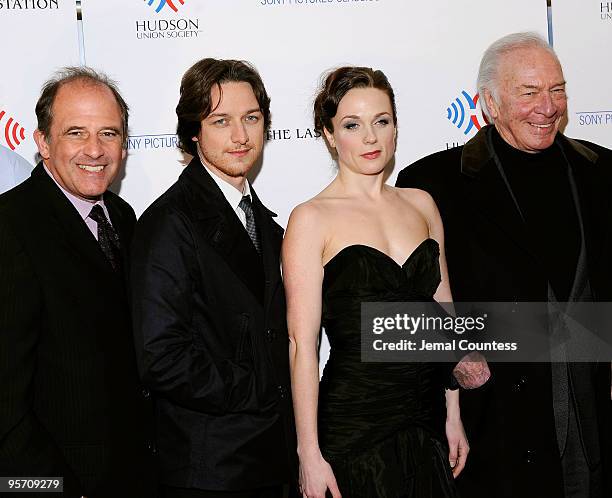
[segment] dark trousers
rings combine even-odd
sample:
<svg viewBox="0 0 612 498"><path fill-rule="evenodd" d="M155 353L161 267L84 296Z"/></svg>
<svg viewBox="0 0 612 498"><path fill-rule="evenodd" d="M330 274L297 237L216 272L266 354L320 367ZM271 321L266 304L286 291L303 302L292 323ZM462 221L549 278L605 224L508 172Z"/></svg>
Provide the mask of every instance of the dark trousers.
<svg viewBox="0 0 612 498"><path fill-rule="evenodd" d="M561 461L563 470L565 498L604 498L604 483L601 465L596 469L590 470L587 463L580 437L580 431L576 413L572 402L570 403L569 410L569 418L567 444Z"/></svg>
<svg viewBox="0 0 612 498"><path fill-rule="evenodd" d="M277 486L254 489L250 490L236 491L218 491L204 490L189 488L180 488L167 486L163 486L162 493L162 498L282 498L286 495L282 486Z"/></svg>

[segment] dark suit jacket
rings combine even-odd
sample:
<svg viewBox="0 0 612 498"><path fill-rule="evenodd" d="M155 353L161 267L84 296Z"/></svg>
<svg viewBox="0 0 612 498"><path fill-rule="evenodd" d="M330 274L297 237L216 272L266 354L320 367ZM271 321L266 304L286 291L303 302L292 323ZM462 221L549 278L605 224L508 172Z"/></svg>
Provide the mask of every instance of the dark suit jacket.
<svg viewBox="0 0 612 498"><path fill-rule="evenodd" d="M111 497L151 495L152 473L147 464L146 431L150 417L139 386L124 280L110 266L97 242L71 203L39 164L25 182L0 197L0 475L41 476L64 476L65 496ZM129 205L110 192L103 196L111 218L125 249L131 238L135 217Z"/></svg>
<svg viewBox="0 0 612 498"><path fill-rule="evenodd" d="M530 244L524 225L495 163L486 139L489 127L485 127L464 146L433 154L404 169L398 176L397 186L421 188L429 192L438 204L445 229L446 252L453 298L457 301L544 302L548 300L548 280ZM497 364L492 366L492 379L481 389L461 392L462 414L472 449L466 469L458 482L465 497L561 497L561 471L554 424L550 365L536 364ZM594 144L569 139L560 134L556 141L563 149L571 165L578 188L584 222L589 276L595 300L608 301L612 299L612 215L610 189L612 185L612 152ZM604 458L609 458L610 401L610 364L569 365L577 401L578 414L582 424L592 424L598 419ZM591 470L602 464L596 441L586 439L585 444ZM598 434L586 427L585 434ZM546 202L546 193L542 191L542 202Z"/></svg>
<svg viewBox="0 0 612 498"><path fill-rule="evenodd" d="M214 181L196 157L185 169L175 184L148 208L137 224L132 257L132 289L134 328L141 376L156 396L158 449L163 481L166 485L211 490L239 490L286 483L295 469L295 453L288 365L288 336L286 326L284 293L280 275L279 255L283 232L252 190L254 216L261 235L262 258L256 251L244 227Z"/></svg>

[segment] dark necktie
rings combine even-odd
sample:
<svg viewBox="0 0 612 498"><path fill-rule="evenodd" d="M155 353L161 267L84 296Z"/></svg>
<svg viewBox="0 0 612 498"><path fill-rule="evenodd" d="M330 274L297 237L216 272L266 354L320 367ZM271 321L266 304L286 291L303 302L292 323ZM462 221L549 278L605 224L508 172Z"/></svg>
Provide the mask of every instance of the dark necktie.
<svg viewBox="0 0 612 498"><path fill-rule="evenodd" d="M107 219L101 206L96 203L88 216L97 223L98 242L104 254L115 271L120 269L120 242L116 232L110 223Z"/></svg>
<svg viewBox="0 0 612 498"><path fill-rule="evenodd" d="M244 195L239 204L239 208L241 208L245 214L246 218L246 230L254 245L258 253L261 253L261 247L258 233L253 212L252 206L251 199L249 195Z"/></svg>

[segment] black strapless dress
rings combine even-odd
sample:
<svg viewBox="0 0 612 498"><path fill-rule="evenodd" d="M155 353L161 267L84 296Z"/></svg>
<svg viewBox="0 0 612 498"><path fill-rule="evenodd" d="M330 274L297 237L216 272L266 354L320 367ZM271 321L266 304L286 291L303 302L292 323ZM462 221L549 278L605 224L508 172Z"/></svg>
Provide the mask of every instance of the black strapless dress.
<svg viewBox="0 0 612 498"><path fill-rule="evenodd" d="M363 245L352 245L343 249L326 264L324 271L322 321L330 342L331 350L320 385L318 418L319 440L323 455L331 465L343 498L457 498L449 462L445 431L446 410L444 385L449 373L447 365L420 363L361 363L360 336L360 321L361 303L371 301L430 301L440 282L439 247L434 239L425 239L401 266L387 255L374 248Z"/></svg>

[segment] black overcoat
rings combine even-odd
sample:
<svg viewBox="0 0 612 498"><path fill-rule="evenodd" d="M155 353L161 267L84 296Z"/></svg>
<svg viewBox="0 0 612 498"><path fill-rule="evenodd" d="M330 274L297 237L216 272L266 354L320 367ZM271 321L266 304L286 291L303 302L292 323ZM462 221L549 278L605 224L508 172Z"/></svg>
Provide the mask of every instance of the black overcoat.
<svg viewBox="0 0 612 498"><path fill-rule="evenodd" d="M279 257L283 231L252 190L254 216L260 233L262 256L258 254L240 220L198 158L194 158L182 173L176 183L149 207L138 222L133 247L132 287L134 326L139 367L143 378L156 397L157 439L162 478L165 485L213 490L239 490L287 483L296 468L296 460L289 376L285 297L280 274Z"/></svg>
<svg viewBox="0 0 612 498"><path fill-rule="evenodd" d="M445 241L450 283L454 300L465 302L493 301L504 302L530 301L543 302L548 301L548 279L527 235L525 226L497 167L486 136L491 129L487 126L465 145L425 157L401 171L396 186L415 187L428 191L437 203L445 229ZM463 496L470 498L561 497L562 493L561 470L554 423L550 364L496 364L491 366L492 378L483 388L461 392L462 415L471 447L466 469L458 481ZM584 227L589 280L596 301L612 301L612 151L591 143L569 139L559 134L556 140L571 164L579 195ZM610 429L612 422L610 407L610 363L603 362L598 364L569 364L569 374L572 379L580 423L586 425L584 434L598 434L587 427L597 419L603 458L597 450L597 442L585 438L587 457L592 469L600 465L610 470ZM546 192L541 192L542 202L546 202Z"/></svg>

